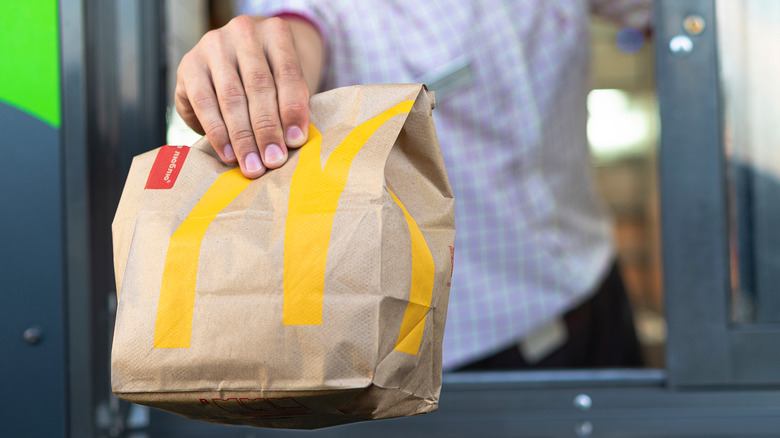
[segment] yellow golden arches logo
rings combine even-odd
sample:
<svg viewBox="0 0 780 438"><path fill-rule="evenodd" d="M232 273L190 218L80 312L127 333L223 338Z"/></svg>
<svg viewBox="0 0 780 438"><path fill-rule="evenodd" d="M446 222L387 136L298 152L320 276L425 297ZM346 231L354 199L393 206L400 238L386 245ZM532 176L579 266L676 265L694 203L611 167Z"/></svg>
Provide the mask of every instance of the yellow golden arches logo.
<svg viewBox="0 0 780 438"><path fill-rule="evenodd" d="M283 263L283 325L318 325L322 323L325 270L332 226L339 199L345 187L349 169L357 153L375 131L394 115L410 112L413 103L410 99L357 126L337 147L328 158L324 167L320 163L322 136L314 126L310 127L309 141L300 151L298 164L292 176L285 229ZM221 175L209 188L171 238L165 263L155 329L154 348L188 348L190 344L195 295L195 284L201 243L208 227L218 214L238 196L250 182L236 168ZM409 227L412 245L412 277L409 303L406 309L395 349L410 354L417 354L422 337L425 317L430 309L433 286L434 267L430 250L416 223L398 198L391 193L392 197L402 210Z"/></svg>
<svg viewBox="0 0 780 438"><path fill-rule="evenodd" d="M173 234L170 240L164 266L155 327L154 348L188 348L190 344L195 296L195 289L201 243L209 226L219 213L233 201L248 185L251 181L243 176L239 168L235 168L220 175L204 194L183 222Z"/></svg>
<svg viewBox="0 0 780 438"><path fill-rule="evenodd" d="M419 349L423 334L425 319L431 305L434 283L435 267L432 255L423 235L416 222L395 194L388 189L395 202L402 210L410 232L411 243L412 269L409 301L405 310L398 338L394 350L416 355Z"/></svg>
<svg viewBox="0 0 780 438"><path fill-rule="evenodd" d="M283 325L317 325L322 323L322 312L326 263L332 227L339 199L345 187L350 166L357 153L375 131L394 115L410 112L413 101L405 101L358 126L349 133L329 156L324 166L321 165L321 134L311 126L309 143L301 149L299 160L291 180L284 241Z"/></svg>

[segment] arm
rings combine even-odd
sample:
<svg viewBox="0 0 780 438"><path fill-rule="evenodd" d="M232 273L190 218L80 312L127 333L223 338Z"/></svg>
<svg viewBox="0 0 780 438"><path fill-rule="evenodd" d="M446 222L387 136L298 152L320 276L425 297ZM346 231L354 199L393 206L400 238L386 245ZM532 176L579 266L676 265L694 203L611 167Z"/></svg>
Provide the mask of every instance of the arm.
<svg viewBox="0 0 780 438"><path fill-rule="evenodd" d="M244 175L256 179L268 169L280 167L287 160L287 148L301 147L307 139L309 122L309 95L317 92L324 63L324 46L318 31L308 22L293 18L253 18L239 15L222 28L208 32L193 49L184 56L178 68L175 96L176 107L185 122L196 131L206 135L220 157L226 163L238 161Z"/></svg>

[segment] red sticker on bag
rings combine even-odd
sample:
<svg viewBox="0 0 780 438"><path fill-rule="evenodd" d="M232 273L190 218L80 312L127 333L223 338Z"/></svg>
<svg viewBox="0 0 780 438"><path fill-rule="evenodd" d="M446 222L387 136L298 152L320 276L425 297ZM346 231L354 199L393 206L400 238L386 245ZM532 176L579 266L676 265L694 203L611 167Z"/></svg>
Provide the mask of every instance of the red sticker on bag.
<svg viewBox="0 0 780 438"><path fill-rule="evenodd" d="M188 146L173 146L165 145L160 148L150 172L146 184L145 189L169 189L173 187L190 149Z"/></svg>

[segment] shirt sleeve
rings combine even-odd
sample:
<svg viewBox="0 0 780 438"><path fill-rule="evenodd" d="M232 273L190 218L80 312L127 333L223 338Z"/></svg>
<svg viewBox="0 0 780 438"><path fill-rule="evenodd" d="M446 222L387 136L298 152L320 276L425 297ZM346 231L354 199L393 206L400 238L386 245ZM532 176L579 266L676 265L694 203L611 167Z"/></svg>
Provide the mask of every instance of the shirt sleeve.
<svg viewBox="0 0 780 438"><path fill-rule="evenodd" d="M591 10L593 14L615 21L623 25L645 30L651 29L652 24L652 0L590 0Z"/></svg>
<svg viewBox="0 0 780 438"><path fill-rule="evenodd" d="M237 12L241 14L270 17L276 16L289 17L291 16L298 17L312 24L325 40L328 36L328 32L322 11L315 2L303 0L272 0L268 1L250 0L237 0L235 4Z"/></svg>
<svg viewBox="0 0 780 438"><path fill-rule="evenodd" d="M289 17L298 17L308 22L314 26L324 39L328 35L321 16L318 12L315 6L306 1L274 1L238 0L236 3L236 10L241 14L270 17L276 16Z"/></svg>

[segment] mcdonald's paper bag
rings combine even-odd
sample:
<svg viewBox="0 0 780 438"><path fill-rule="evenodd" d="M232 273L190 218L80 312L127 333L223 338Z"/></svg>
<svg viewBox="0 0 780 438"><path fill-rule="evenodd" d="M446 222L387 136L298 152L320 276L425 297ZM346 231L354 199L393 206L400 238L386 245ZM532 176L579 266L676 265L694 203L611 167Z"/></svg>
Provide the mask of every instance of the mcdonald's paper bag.
<svg viewBox="0 0 780 438"><path fill-rule="evenodd" d="M205 138L191 147L164 146L134 159L113 224L115 264L119 300L112 353L112 388L120 398L206 421L286 428L315 428L368 419L412 415L436 410L441 382L441 348L452 267L454 235L453 198L431 118L432 98L421 84L344 87L312 97L309 142L298 150L291 150L287 164L254 180L245 179L235 166L222 164Z"/></svg>

